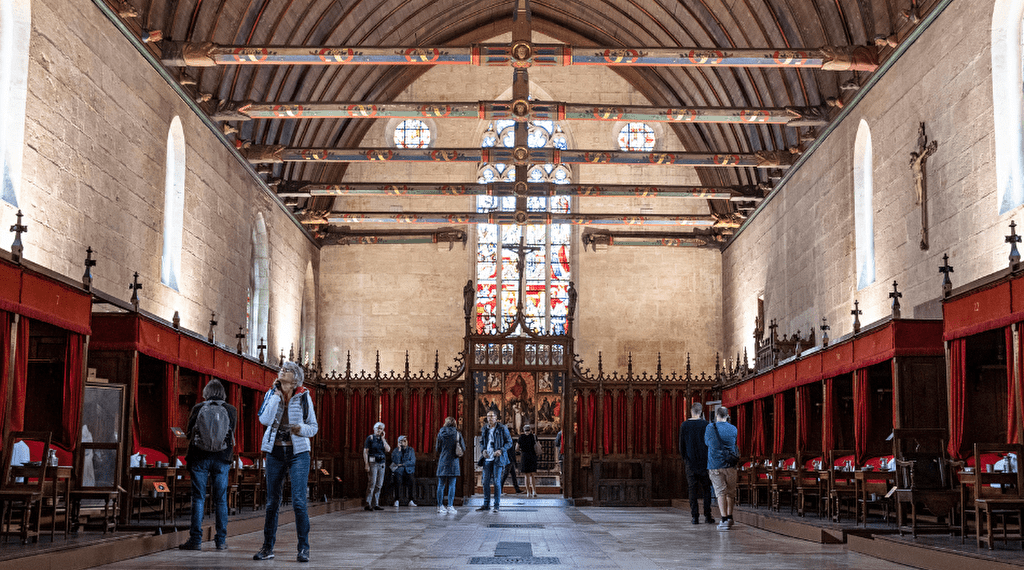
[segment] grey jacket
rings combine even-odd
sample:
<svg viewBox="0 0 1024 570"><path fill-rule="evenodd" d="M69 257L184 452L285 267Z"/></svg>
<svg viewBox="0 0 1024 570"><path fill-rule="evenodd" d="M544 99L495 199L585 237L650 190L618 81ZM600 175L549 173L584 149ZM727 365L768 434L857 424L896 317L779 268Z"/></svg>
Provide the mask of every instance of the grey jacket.
<svg viewBox="0 0 1024 570"><path fill-rule="evenodd" d="M455 426L443 426L438 433L435 444L435 450L438 454L438 459L436 475L440 477L460 476L461 460L455 453L456 447L460 444L464 446L464 453L468 451L465 447L465 442L461 435L457 430Z"/></svg>

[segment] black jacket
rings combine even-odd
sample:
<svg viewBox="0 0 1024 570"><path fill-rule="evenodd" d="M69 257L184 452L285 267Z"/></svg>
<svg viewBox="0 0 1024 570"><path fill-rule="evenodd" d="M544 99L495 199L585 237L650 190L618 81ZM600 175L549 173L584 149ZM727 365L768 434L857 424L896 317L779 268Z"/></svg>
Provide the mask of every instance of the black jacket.
<svg viewBox="0 0 1024 570"><path fill-rule="evenodd" d="M679 451L685 460L689 470L698 472L707 470L708 449L704 439L706 429L709 424L705 419L689 419L681 424L679 431Z"/></svg>

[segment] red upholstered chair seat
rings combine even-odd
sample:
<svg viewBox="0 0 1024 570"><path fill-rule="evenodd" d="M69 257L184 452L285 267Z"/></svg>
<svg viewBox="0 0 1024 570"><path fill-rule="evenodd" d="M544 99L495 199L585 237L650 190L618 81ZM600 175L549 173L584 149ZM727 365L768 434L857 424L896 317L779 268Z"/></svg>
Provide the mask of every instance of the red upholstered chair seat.
<svg viewBox="0 0 1024 570"><path fill-rule="evenodd" d="M58 465L63 466L73 466L72 453L57 443L51 442L50 448L54 450L58 460ZM34 462L43 460L42 456L43 442L35 440L22 440L28 445L30 453L30 460Z"/></svg>

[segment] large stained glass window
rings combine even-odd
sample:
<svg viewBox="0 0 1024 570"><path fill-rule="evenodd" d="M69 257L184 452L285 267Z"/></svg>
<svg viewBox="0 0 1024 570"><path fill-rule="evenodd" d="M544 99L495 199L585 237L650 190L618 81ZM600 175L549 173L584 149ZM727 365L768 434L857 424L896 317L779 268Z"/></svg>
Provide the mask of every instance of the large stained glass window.
<svg viewBox="0 0 1024 570"><path fill-rule="evenodd" d="M492 333L506 330L517 309L520 272L518 265L518 249L522 237L528 251L523 268L525 279L524 313L529 326L539 332L559 334L565 332L570 276L570 246L571 224L529 224L525 225L481 224L477 226L477 332ZM551 121L530 122L528 143L531 148L567 148L567 137L558 125ZM571 183L571 171L566 164L533 165L528 174L528 182ZM513 147L515 122L511 121L494 121L482 136L482 147L498 146ZM570 201L568 196L528 197L527 206L529 212L570 213ZM478 173L478 182L483 183L515 181L515 169L513 165L482 163ZM477 199L478 212L515 211L515 196L482 196Z"/></svg>

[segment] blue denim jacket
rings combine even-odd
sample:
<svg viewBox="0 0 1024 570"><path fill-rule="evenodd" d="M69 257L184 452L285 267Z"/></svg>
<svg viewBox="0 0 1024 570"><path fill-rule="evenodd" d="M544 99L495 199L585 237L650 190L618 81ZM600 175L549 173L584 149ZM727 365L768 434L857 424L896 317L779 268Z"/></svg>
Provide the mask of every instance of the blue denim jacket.
<svg viewBox="0 0 1024 570"><path fill-rule="evenodd" d="M731 448L738 457L737 444L738 429L727 422L715 422L709 424L705 431L705 442L708 448L708 458L707 467L709 470L714 469L721 469L727 467L722 456L725 448Z"/></svg>

